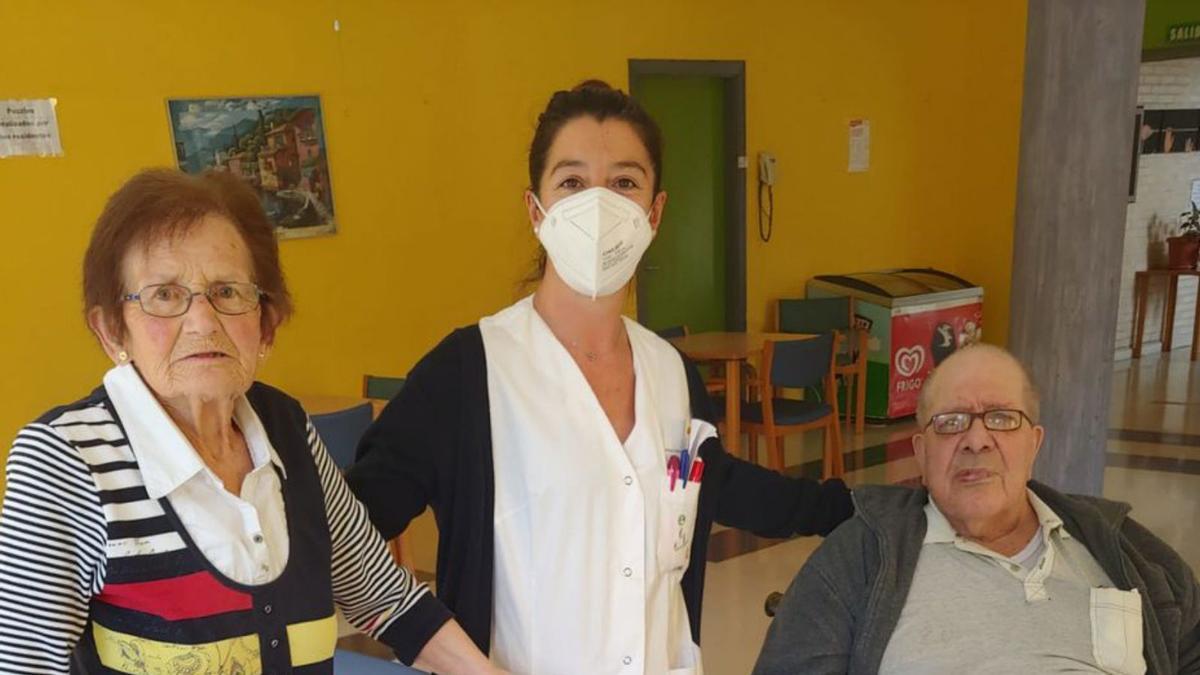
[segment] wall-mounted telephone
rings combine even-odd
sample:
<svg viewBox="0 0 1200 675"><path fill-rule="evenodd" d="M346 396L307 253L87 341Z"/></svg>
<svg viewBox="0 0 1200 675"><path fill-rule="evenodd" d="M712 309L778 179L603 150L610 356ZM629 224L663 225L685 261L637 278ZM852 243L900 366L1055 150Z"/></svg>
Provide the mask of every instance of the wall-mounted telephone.
<svg viewBox="0 0 1200 675"><path fill-rule="evenodd" d="M758 157L759 161L759 182L768 186L773 186L775 183L776 172L775 174L776 158L772 153L766 152L760 152Z"/></svg>
<svg viewBox="0 0 1200 675"><path fill-rule="evenodd" d="M758 158L759 162L758 185L758 204L759 208L758 219L760 239L764 242L769 242L773 228L773 190L776 180L776 158L771 152L759 152ZM764 191L767 197L764 201Z"/></svg>

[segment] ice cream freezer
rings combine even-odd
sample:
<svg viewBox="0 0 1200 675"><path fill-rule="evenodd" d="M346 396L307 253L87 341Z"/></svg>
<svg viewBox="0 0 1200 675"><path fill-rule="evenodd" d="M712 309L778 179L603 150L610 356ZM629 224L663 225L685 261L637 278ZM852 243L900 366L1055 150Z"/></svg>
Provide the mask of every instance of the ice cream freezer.
<svg viewBox="0 0 1200 675"><path fill-rule="evenodd" d="M806 292L809 298L849 296L855 299L854 307L856 328L868 331L866 417L879 420L891 420L915 414L919 390L931 369L962 345L979 340L982 334L983 289L959 277L939 270L926 268L889 270L838 275L819 275L808 281Z"/></svg>

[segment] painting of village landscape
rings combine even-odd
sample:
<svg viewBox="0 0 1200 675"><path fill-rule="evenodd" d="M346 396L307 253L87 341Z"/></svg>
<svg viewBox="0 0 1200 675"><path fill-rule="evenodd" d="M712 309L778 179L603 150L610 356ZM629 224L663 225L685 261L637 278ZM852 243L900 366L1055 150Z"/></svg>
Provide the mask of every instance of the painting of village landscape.
<svg viewBox="0 0 1200 675"><path fill-rule="evenodd" d="M229 172L245 181L256 191L279 236L285 238L310 236L335 233L336 229L320 101L318 96L176 99L167 101L174 145L180 169L191 174L211 169Z"/></svg>

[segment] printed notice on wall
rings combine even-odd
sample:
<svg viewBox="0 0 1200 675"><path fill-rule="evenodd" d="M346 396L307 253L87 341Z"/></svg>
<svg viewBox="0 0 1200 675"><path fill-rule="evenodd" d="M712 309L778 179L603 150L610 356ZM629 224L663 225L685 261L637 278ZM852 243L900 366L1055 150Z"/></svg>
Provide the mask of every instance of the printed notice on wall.
<svg viewBox="0 0 1200 675"><path fill-rule="evenodd" d="M63 154L55 111L56 99L29 99L27 100L0 100L0 158L25 155L30 156L59 156Z"/></svg>
<svg viewBox="0 0 1200 675"><path fill-rule="evenodd" d="M848 171L853 173L868 171L870 156L870 125L869 120L861 119L854 119L849 121L849 154Z"/></svg>

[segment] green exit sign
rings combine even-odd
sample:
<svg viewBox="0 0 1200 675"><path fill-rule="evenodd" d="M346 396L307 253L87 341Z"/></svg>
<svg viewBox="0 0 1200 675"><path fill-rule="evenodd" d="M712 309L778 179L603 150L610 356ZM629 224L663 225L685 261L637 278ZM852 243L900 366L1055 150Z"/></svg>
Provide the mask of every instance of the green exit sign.
<svg viewBox="0 0 1200 675"><path fill-rule="evenodd" d="M1174 25L1169 27L1167 35L1167 43L1191 42L1200 40L1200 22L1189 23Z"/></svg>

